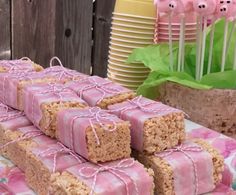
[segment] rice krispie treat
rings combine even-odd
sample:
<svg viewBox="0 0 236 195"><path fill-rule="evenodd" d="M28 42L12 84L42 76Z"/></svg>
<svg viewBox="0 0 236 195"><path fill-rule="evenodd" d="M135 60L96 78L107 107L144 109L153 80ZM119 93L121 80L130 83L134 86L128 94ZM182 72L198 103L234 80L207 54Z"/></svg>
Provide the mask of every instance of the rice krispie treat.
<svg viewBox="0 0 236 195"><path fill-rule="evenodd" d="M34 71L38 72L43 70L43 67L39 65L36 64L28 58L21 58L23 59L11 60L0 60L0 73L6 73L6 72L10 73L15 72L30 71L30 72Z"/></svg>
<svg viewBox="0 0 236 195"><path fill-rule="evenodd" d="M108 108L112 113L116 115L122 119L131 122L131 147L141 152L146 152L150 154L158 151L162 151L177 145L182 142L185 138L184 121L184 113L181 111L170 107L158 102L150 100L141 96L138 96L131 100L128 100L122 103L117 104L109 106Z"/></svg>
<svg viewBox="0 0 236 195"><path fill-rule="evenodd" d="M58 113L57 120L57 126L56 137L65 145L74 151L90 161L95 163L100 162L105 162L130 157L131 150L130 147L130 134L129 123L118 118L117 116L109 114L106 110L103 110L98 107L92 107L94 108L80 109L69 109L63 110Z"/></svg>
<svg viewBox="0 0 236 195"><path fill-rule="evenodd" d="M106 109L108 106L113 104L122 102L128 99L131 99L135 97L135 93L134 92L115 83L109 80L107 80L97 76L92 76L85 79L82 79L76 82L72 82L67 85L69 87L73 90L77 92L80 97L86 101L89 105L90 106L97 106L101 108Z"/></svg>
<svg viewBox="0 0 236 195"><path fill-rule="evenodd" d="M5 105L1 103L0 104L0 145L1 145L0 149L0 153L1 153L7 157L7 153L6 152L7 148L2 146L6 143L5 132L9 130L13 130L11 131L18 129L18 128L28 126L32 124L25 116L24 113L19 111L13 110Z"/></svg>
<svg viewBox="0 0 236 195"><path fill-rule="evenodd" d="M23 110L23 91L25 87L33 84L42 83L64 83L68 81L69 80L76 79L78 80L87 77L82 74L75 71L66 69L67 68L62 67L58 66L60 67L51 67L40 72L17 72L0 74L0 98L3 102L12 107L21 110Z"/></svg>
<svg viewBox="0 0 236 195"><path fill-rule="evenodd" d="M50 188L50 193L60 195L80 195L99 194L103 195L112 194L127 194L134 195L132 194L143 195L152 195L154 186L153 181L153 171L150 169L145 169L143 165L131 158L118 161L113 161L108 163L98 164L98 165L88 162L71 167L62 172L62 174L55 174L52 176L52 180Z"/></svg>
<svg viewBox="0 0 236 195"><path fill-rule="evenodd" d="M137 159L141 162L147 167L153 168L154 173L155 189L156 194L167 195L187 195L194 194L196 195L206 193L212 191L215 187L215 185L221 182L222 177L222 173L224 169L224 161L222 156L218 152L218 151L204 141L200 140L190 141L188 140L180 145L162 152L155 153L154 155L146 155L142 153L136 153Z"/></svg>
<svg viewBox="0 0 236 195"><path fill-rule="evenodd" d="M29 185L33 189L40 195L44 195L48 194L48 192L52 175L55 174L60 173L66 169L75 165L80 164L86 162L84 159L77 155L76 155L70 150L58 142L57 144L51 145L46 145L38 147L35 147L28 151L27 158L26 157L27 164L27 168L25 173L26 177L26 180Z"/></svg>
<svg viewBox="0 0 236 195"><path fill-rule="evenodd" d="M55 137L57 113L61 110L68 108L84 108L88 105L81 99L78 96L75 92L66 87L62 84L51 83L49 84L37 84L26 87L24 91L24 110L27 116L33 123L37 127L44 132L47 136Z"/></svg>
<svg viewBox="0 0 236 195"><path fill-rule="evenodd" d="M55 144L57 143L57 141L43 134L43 132L33 126L29 126L25 127L19 128L16 130L7 130L5 133L5 137L4 144L8 158L22 170L25 171L27 167L26 156L27 156L27 152L33 148L46 145Z"/></svg>

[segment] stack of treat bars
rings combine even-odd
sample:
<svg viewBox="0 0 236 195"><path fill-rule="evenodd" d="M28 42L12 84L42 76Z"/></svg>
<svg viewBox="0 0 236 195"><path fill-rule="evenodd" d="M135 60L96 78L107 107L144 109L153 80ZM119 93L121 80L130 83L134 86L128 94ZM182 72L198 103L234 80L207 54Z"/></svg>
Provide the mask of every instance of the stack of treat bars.
<svg viewBox="0 0 236 195"><path fill-rule="evenodd" d="M58 195L86 195L90 194L109 195L149 195L153 194L168 195L195 195L208 193L213 194L216 187L221 183L224 166L224 160L222 155L208 143L201 139L187 139L185 133L185 116L183 112L155 101L150 100L138 95L134 92L97 76L88 76L66 68L60 65L44 69L28 59L0 61L0 132L1 154L12 162L0 159L0 168L2 161L12 164L3 166L4 173L8 176L9 182L3 179L0 183L0 192L5 190L11 194L36 194L45 195L49 194ZM24 184L24 179L32 191ZM228 188L226 193L233 194ZM14 170L19 175L14 177Z"/></svg>

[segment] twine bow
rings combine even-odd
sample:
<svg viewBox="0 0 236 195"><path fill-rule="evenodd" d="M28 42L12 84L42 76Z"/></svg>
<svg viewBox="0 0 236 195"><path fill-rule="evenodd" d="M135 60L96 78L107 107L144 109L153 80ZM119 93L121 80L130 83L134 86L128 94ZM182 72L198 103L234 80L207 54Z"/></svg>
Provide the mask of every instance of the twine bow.
<svg viewBox="0 0 236 195"><path fill-rule="evenodd" d="M58 76L60 82L64 77L72 78L72 81L75 81L78 76L79 76L79 74L82 78L82 74L80 75L80 73L77 72L66 68L64 67L61 61L58 57L54 56L56 57L51 58L50 63L50 67L46 70L44 71L47 73L56 73L53 75ZM51 67L53 67L53 61L57 61L62 69L60 70L55 70Z"/></svg>
<svg viewBox="0 0 236 195"><path fill-rule="evenodd" d="M116 88L107 86L109 84L113 82L111 81L106 81L102 83L98 83L94 78L90 77L79 81L79 83L85 82L85 81L90 83L78 90L77 91L78 95L79 93L80 98L82 98L85 91L92 89L95 89L101 93L102 95L96 103L97 104L98 104L104 99L107 94L118 94L122 91Z"/></svg>
<svg viewBox="0 0 236 195"><path fill-rule="evenodd" d="M107 131L109 131L111 132L116 130L117 128L116 122L115 121L115 117L117 116L111 115L108 112L97 107L93 107L86 110L81 110L81 112L79 113L72 119L70 127L70 133L71 147L74 151L74 146L73 133L74 123L77 119L82 118L88 118L89 122L95 137L98 145L100 145L100 141L96 132L96 130L94 124L97 123ZM113 128L109 129L104 123L104 121L107 121L112 123Z"/></svg>
<svg viewBox="0 0 236 195"><path fill-rule="evenodd" d="M159 104L161 106L162 104L158 102L152 101L145 102L141 102L141 101L143 97L142 96L138 96L131 100L127 100L128 103L129 101L129 105L124 105L126 106L122 107L119 109L113 110L116 112L120 112L120 117L122 117L122 116L125 112L130 110L139 109L144 112L149 113L160 114L161 112L176 111L176 109L174 108L169 107L163 108L154 109L150 108L146 108L147 106L152 105Z"/></svg>
<svg viewBox="0 0 236 195"><path fill-rule="evenodd" d="M96 165L98 166L98 168L90 167L84 167L80 169L79 170L79 175L87 179L93 178L92 189L91 187L90 195L91 195L94 193L96 185L98 175L102 172L108 171L109 172L118 178L125 184L126 190L126 194L129 195L130 195L128 184L121 174L123 174L129 177L132 181L135 187L136 194L140 194L139 193L137 185L129 175L123 170L122 169L128 168L133 166L135 162L133 159L123 159L125 160L121 160L118 164L111 166L105 166L100 164Z"/></svg>
<svg viewBox="0 0 236 195"><path fill-rule="evenodd" d="M43 134L42 132L38 130L33 130L35 131L30 131L23 134L18 138L15 140L8 142L5 144L1 146L0 145L0 149L2 149L8 146L9 145L20 142L21 141L22 141L32 138L37 137L43 135Z"/></svg>
<svg viewBox="0 0 236 195"><path fill-rule="evenodd" d="M57 146L58 144L59 148L54 148L52 147L45 150L39 153L38 152L38 156L45 157L53 156L53 173L57 172L56 171L57 162L57 158L59 154L69 154L75 158L78 162L79 163L85 162L85 158L84 160L81 156L76 155L73 151L69 149L59 142L57 142Z"/></svg>
<svg viewBox="0 0 236 195"><path fill-rule="evenodd" d="M192 163L194 170L195 186L195 190L194 195L197 195L198 193L199 187L199 183L197 171L197 167L195 163L193 158L192 157L188 152L199 152L203 151L202 147L195 145L185 146L181 144L180 146L175 147L171 149L168 149L163 152L159 153L156 153L155 156L163 158L172 155L174 153L179 152L184 154Z"/></svg>

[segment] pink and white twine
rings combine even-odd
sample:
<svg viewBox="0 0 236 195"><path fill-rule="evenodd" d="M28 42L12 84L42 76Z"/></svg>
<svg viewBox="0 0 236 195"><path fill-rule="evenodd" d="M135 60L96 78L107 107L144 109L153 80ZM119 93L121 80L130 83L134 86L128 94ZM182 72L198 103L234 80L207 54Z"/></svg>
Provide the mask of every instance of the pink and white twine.
<svg viewBox="0 0 236 195"><path fill-rule="evenodd" d="M38 153L37 155L43 157L48 157L53 156L53 173L55 173L57 169L57 159L59 154L69 154L75 158L78 162L78 163L82 163L87 161L86 160L80 156L74 153L73 151L66 147L62 144L59 142L57 142L57 146L58 144L59 148L54 148L52 147L47 149L43 151Z"/></svg>
<svg viewBox="0 0 236 195"><path fill-rule="evenodd" d="M135 162L133 159L126 159L122 160L118 163L116 165L110 166L100 164L96 165L98 166L98 168L90 167L89 166L79 169L79 175L82 177L87 178L85 179L93 178L92 189L91 187L90 195L94 194L95 189L97 180L97 178L101 172L109 171L107 172L109 172L118 178L125 184L126 190L126 194L128 195L132 194L129 191L128 184L124 178L122 178L122 174L123 174L129 177L133 182L135 189L136 194L138 195L139 193L139 191L137 185L129 175L122 169L128 168L133 166Z"/></svg>
<svg viewBox="0 0 236 195"><path fill-rule="evenodd" d="M75 121L80 118L84 118L89 120L89 123L91 127L93 132L96 139L97 144L100 145L100 141L96 132L96 129L94 125L97 123L98 124L102 127L105 129L103 130L109 131L111 132L116 130L117 128L116 122L114 118L115 117L116 119L116 116L110 114L106 111L101 109L98 107L94 107L85 110L81 110L81 113L75 116L72 120L70 126L70 139L71 147L74 151L74 149L73 130ZM109 129L104 123L104 121L111 122L113 126L113 128Z"/></svg>

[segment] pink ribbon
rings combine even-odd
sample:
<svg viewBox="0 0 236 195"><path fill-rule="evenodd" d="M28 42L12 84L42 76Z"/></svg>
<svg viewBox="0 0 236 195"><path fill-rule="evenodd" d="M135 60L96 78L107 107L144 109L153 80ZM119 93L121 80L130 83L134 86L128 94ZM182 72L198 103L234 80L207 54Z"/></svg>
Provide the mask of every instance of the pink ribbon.
<svg viewBox="0 0 236 195"><path fill-rule="evenodd" d="M9 112L5 111L7 112L3 115L0 115L0 122L3 122L15 119L21 117L26 115L22 112L16 111L11 111Z"/></svg>
<svg viewBox="0 0 236 195"><path fill-rule="evenodd" d="M176 111L176 109L174 108L168 107L170 108L159 108L157 109L145 108L150 105L158 104L162 105L162 103L151 101L152 102L141 103L142 96L138 96L131 100L127 100L127 103L128 101L130 105L126 105L119 109L113 111L118 112L120 112L120 119L124 113L125 112L130 110L139 109L144 112L150 113L154 113L158 114L162 112L172 111Z"/></svg>
<svg viewBox="0 0 236 195"><path fill-rule="evenodd" d="M155 153L155 156L163 158L172 155L174 153L179 152L184 154L192 163L194 170L195 186L195 191L194 195L198 195L199 184L197 171L197 167L192 157L188 152L199 152L203 151L202 147L195 145L189 146L185 146L181 144L180 146L175 147L171 149L168 149L163 152L159 153Z"/></svg>
<svg viewBox="0 0 236 195"><path fill-rule="evenodd" d="M73 129L75 120L81 118L88 118L90 126L92 127L92 130L94 134L98 145L100 145L100 141L97 135L96 130L94 124L97 123L107 131L109 131L111 132L116 130L117 128L116 123L114 119L115 116L110 114L106 111L101 109L98 107L94 107L87 110L81 110L81 113L77 115L72 119L70 127L70 133L71 147L74 151ZM111 129L107 128L103 122L104 120L112 123L113 124L113 128ZM83 113L86 112L88 113Z"/></svg>
<svg viewBox="0 0 236 195"><path fill-rule="evenodd" d="M76 155L73 151L69 149L59 142L57 142L57 145L61 148L49 148L39 153L38 152L38 156L44 157L53 156L53 173L57 172L56 171L57 162L57 158L59 154L69 154L75 158L78 162L79 163L86 162L85 159L84 159L80 156Z"/></svg>
<svg viewBox="0 0 236 195"><path fill-rule="evenodd" d="M117 164L113 166L105 166L101 164L98 164L99 168L89 167L84 167L80 169L79 170L79 175L87 179L94 178L93 180L92 187L90 193L90 195L92 195L94 192L96 186L97 178L99 174L99 173L107 171L109 172L118 178L125 184L127 195L130 195L129 191L128 184L125 180L120 173L124 174L130 178L132 180L135 187L136 194L140 194L139 193L137 185L127 173L123 170L122 169L128 168L133 166L135 162L133 159L126 159L122 160Z"/></svg>
<svg viewBox="0 0 236 195"><path fill-rule="evenodd" d="M80 83L87 81L90 83L80 89L76 91L83 100L83 96L84 92L91 89L95 89L102 93L102 97L97 101L97 105L98 104L104 99L107 94L118 94L122 91L121 90L113 88L114 87L105 86L111 83L113 82L111 81L107 81L102 83L98 83L94 78L90 77L87 78L82 80L79 80L79 84Z"/></svg>
<svg viewBox="0 0 236 195"><path fill-rule="evenodd" d="M33 130L35 131L30 131L23 134L17 139L12 141L8 142L5 144L1 146L0 145L0 149L2 149L8 146L9 145L22 141L24 141L24 140L36 137L43 135L43 134L42 132L38 130Z"/></svg>

